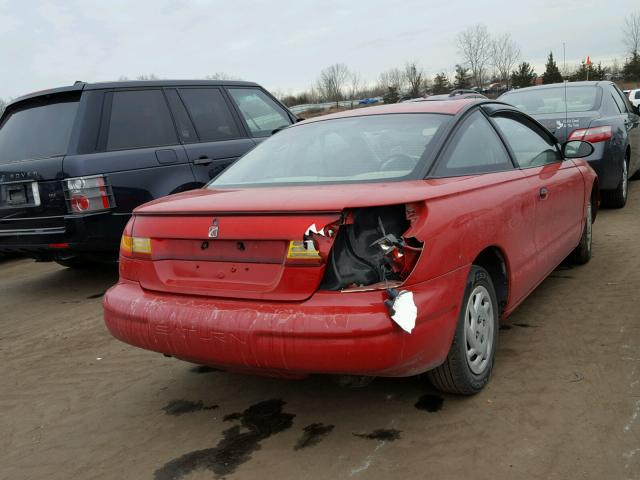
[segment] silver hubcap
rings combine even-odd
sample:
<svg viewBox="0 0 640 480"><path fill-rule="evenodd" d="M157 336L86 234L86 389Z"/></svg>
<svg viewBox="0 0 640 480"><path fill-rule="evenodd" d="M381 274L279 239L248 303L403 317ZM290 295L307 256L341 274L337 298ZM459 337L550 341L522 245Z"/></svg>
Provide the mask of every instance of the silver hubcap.
<svg viewBox="0 0 640 480"><path fill-rule="evenodd" d="M627 194L628 180L628 171L627 162L623 160L622 181L622 193L624 198L626 198Z"/></svg>
<svg viewBox="0 0 640 480"><path fill-rule="evenodd" d="M471 293L466 307L464 328L465 332L466 346L466 355L467 363L472 372L477 375L481 374L486 370L491 358L493 347L493 339L495 320L492 302L488 290L483 286L476 286Z"/></svg>
<svg viewBox="0 0 640 480"><path fill-rule="evenodd" d="M590 252L592 245L592 207L590 203L589 204L587 208L586 221L585 227L586 231L587 248Z"/></svg>

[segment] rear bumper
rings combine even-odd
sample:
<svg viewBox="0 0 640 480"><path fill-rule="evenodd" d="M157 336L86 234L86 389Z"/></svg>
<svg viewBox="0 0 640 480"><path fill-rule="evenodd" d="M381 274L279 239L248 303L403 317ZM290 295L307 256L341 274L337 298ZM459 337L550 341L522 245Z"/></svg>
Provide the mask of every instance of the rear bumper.
<svg viewBox="0 0 640 480"><path fill-rule="evenodd" d="M389 376L411 376L433 368L444 361L452 341L468 270L467 266L436 279L410 287L418 308L416 327L411 334L405 333L391 320L383 303L386 293L381 291L343 293L339 292L318 292L305 302L258 302L156 293L143 290L138 283L122 280L107 292L103 301L106 326L115 337L129 344L193 362L232 371L290 377L301 377L314 373Z"/></svg>
<svg viewBox="0 0 640 480"><path fill-rule="evenodd" d="M13 253L22 253L40 258L78 253L89 253L108 252L117 253L120 239L123 230L131 214L119 214L110 212L87 215L71 215L41 219L21 219L15 222L4 220L0 221L0 252Z"/></svg>

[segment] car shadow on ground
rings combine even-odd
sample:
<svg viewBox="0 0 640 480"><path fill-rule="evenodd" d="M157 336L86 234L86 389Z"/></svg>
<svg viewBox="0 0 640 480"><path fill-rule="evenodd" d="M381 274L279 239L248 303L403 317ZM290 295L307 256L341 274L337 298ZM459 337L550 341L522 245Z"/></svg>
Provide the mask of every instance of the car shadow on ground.
<svg viewBox="0 0 640 480"><path fill-rule="evenodd" d="M38 275L33 275L21 279L9 288L19 288L23 292L31 292L39 298L50 295L52 298L83 297L88 299L101 297L118 279L118 267L116 263L110 263L90 265L85 268L66 268L53 263L45 263L38 266L44 270ZM29 259L8 259L0 263L1 268L8 268L17 269L33 261Z"/></svg>

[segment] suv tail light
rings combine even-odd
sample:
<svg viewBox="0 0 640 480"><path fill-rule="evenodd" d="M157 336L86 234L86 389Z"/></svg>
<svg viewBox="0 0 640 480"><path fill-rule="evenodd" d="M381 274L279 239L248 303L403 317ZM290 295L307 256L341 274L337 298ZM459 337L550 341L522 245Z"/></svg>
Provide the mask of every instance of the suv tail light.
<svg viewBox="0 0 640 480"><path fill-rule="evenodd" d="M595 143L602 142L608 140L612 138L612 130L611 126L602 126L584 129L578 129L573 131L569 136L568 140L579 140L586 141L591 143Z"/></svg>
<svg viewBox="0 0 640 480"><path fill-rule="evenodd" d="M77 177L68 179L63 182L65 197L69 211L74 214L98 212L108 210L115 207L115 201L111 187L108 185L104 176L98 175L99 176L81 177Z"/></svg>

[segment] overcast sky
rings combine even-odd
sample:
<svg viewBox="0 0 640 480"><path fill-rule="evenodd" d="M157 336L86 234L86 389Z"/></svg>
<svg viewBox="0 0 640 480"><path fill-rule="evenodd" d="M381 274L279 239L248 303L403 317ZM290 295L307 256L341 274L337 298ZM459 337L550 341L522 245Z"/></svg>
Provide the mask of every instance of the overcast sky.
<svg viewBox="0 0 640 480"><path fill-rule="evenodd" d="M539 74L550 49L562 62L562 42L567 42L567 63L577 63L589 54L594 62L624 58L621 28L625 13L640 9L639 0L618 0L608 5L603 1L571 0L513 2L486 0L429 1L327 0L318 1L172 0L101 0L20 1L0 0L0 98L15 97L31 91L70 84L77 80L92 82L153 73L162 78L201 78L220 71L264 85L267 89L293 92L308 88L324 66L340 62L361 73L364 79L374 81L382 70L416 60L432 75L442 70L450 72L459 60L455 45L456 33L477 22L486 24L492 33L510 33L522 49L522 58L534 64Z"/></svg>

